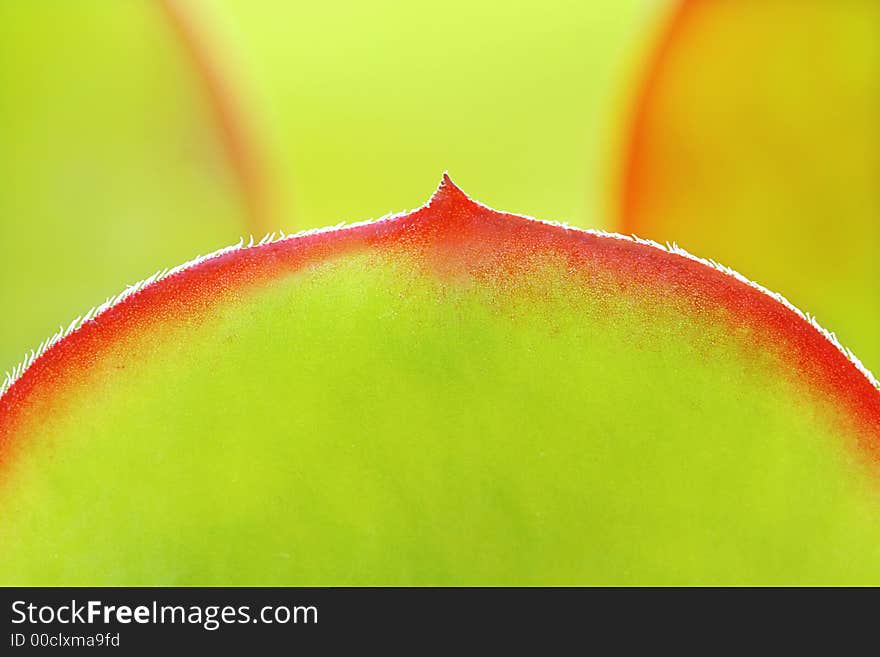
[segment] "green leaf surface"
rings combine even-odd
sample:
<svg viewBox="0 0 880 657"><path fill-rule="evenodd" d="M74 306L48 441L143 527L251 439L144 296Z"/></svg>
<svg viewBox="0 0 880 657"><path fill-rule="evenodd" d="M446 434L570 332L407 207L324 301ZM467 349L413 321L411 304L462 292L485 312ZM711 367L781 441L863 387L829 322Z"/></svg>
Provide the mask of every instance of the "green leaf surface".
<svg viewBox="0 0 880 657"><path fill-rule="evenodd" d="M880 583L880 512L876 475L880 420L880 391L837 345L789 306L730 273L680 253L617 236L579 231L488 210L468 199L447 180L427 207L383 221L225 251L145 287L53 345L0 398L0 584L445 584Z"/></svg>

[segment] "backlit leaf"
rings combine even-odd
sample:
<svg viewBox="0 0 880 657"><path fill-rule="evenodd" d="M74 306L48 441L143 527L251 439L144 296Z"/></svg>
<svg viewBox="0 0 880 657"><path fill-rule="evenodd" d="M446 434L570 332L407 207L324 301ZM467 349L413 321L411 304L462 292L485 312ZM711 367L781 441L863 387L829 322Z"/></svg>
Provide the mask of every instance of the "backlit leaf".
<svg viewBox="0 0 880 657"><path fill-rule="evenodd" d="M616 235L579 231L490 210L470 200L447 179L426 207L384 220L224 251L186 266L110 307L52 346L0 396L0 582L7 584L484 584L880 582L880 512L876 476L880 431L880 395L872 378L824 333L790 306L734 274L682 253Z"/></svg>

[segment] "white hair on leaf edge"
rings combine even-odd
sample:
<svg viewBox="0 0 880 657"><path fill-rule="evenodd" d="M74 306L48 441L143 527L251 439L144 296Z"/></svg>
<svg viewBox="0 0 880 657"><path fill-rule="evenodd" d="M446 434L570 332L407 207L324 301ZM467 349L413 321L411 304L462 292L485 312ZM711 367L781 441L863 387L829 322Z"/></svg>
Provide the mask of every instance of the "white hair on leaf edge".
<svg viewBox="0 0 880 657"><path fill-rule="evenodd" d="M290 234L279 231L270 232L257 242L251 234L247 243L241 238L238 243L217 250L206 255L200 255L175 267L159 270L151 276L130 285L117 295L109 297L103 304L93 307L83 316L77 318L28 353L16 367L6 373L0 388L0 397L30 368L33 363L56 344L114 306L147 287L207 261L232 252L250 249L309 236L346 230L393 220L430 207L439 190L446 184L451 184L472 203L493 212L502 212L473 199L452 183L445 171L439 188L426 203L413 210L388 214L378 218L350 223L344 221L332 226L305 230ZM584 229L571 226L567 223L540 219L517 213L504 213L524 218L528 220L574 232L629 242L649 247L693 261L725 274L773 299L794 313L809 324L849 360L876 390L880 390L880 382L852 351L841 343L835 334L821 326L814 316L799 309L781 294L773 291L749 279L737 271L713 260L695 256L674 242L663 244L633 235L628 235L597 229Z"/></svg>

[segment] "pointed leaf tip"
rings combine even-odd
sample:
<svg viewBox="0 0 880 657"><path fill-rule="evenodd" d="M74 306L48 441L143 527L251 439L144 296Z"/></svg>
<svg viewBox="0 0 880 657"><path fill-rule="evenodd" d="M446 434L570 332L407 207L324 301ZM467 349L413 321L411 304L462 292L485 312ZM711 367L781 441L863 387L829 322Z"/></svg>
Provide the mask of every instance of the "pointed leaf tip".
<svg viewBox="0 0 880 657"><path fill-rule="evenodd" d="M448 172L444 172L437 188L430 198L429 205L438 201L461 200L470 200L468 196L453 182Z"/></svg>

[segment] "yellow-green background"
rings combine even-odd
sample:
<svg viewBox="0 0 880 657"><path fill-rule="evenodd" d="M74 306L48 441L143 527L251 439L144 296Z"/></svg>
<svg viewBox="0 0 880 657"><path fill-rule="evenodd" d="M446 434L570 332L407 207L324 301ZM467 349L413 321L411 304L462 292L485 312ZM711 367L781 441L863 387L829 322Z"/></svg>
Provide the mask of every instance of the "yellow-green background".
<svg viewBox="0 0 880 657"><path fill-rule="evenodd" d="M606 165L622 136L626 104L663 4L637 0L574 2L297 2L237 0L178 0L170 6L185 9L240 115L273 203L269 220L251 218L202 80L159 0L6 0L0 4L0 309L0 370L12 367L29 349L109 295L157 270L236 241L243 234L277 228L287 231L368 218L421 205L445 169L485 201L524 213L608 228L611 172Z"/></svg>

